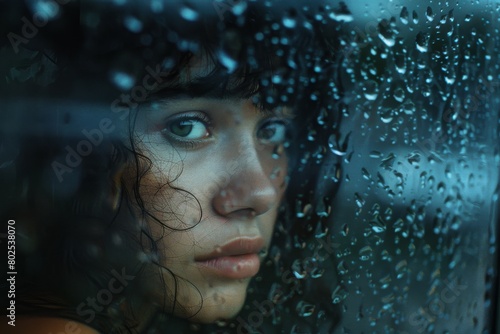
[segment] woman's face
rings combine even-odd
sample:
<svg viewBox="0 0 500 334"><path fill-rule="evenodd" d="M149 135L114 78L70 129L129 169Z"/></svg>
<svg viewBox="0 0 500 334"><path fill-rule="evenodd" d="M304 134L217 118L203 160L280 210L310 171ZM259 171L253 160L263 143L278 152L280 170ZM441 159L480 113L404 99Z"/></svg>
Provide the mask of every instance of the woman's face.
<svg viewBox="0 0 500 334"><path fill-rule="evenodd" d="M269 246L279 205L286 187L287 161L283 147L287 119L283 111L265 112L256 107L250 100L237 99L189 98L181 97L158 103L138 113L136 132L140 151L151 160L151 168L141 180L140 191L146 210L156 218L147 217L146 225L159 248L160 265L167 268L161 272L167 291L167 299L160 302L172 307L174 293L177 302L174 314L200 322L207 323L235 316L242 307L250 279L256 274Z"/></svg>

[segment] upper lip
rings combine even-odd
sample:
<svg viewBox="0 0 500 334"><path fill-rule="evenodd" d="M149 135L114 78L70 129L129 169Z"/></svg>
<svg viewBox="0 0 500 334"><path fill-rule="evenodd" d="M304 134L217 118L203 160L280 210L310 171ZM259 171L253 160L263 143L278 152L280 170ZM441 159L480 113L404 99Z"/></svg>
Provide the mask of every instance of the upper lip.
<svg viewBox="0 0 500 334"><path fill-rule="evenodd" d="M196 261L201 262L216 258L228 256L235 256L249 254L255 254L261 252L265 245L264 240L260 237L239 237L230 241L223 245L215 247L214 251L208 254L200 256L195 258Z"/></svg>

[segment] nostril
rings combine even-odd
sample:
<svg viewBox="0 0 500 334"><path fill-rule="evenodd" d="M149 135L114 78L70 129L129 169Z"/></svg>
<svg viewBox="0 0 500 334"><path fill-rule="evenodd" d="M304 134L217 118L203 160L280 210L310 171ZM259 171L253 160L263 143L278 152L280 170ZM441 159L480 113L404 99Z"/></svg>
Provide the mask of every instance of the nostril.
<svg viewBox="0 0 500 334"><path fill-rule="evenodd" d="M219 192L219 196L216 196L213 206L215 211L219 214L226 217L230 217L240 219L249 219L253 218L259 214L256 208L253 207L251 203L245 203L249 200L245 199L239 200L234 192L230 190L226 190Z"/></svg>
<svg viewBox="0 0 500 334"><path fill-rule="evenodd" d="M277 205L281 198L283 187L280 187L286 171L281 167L276 167L265 173L261 165L254 164L250 164L233 174L228 181L215 192L212 198L212 206L215 212L222 216L231 216L245 219L255 217L264 214Z"/></svg>
<svg viewBox="0 0 500 334"><path fill-rule="evenodd" d="M279 179L281 177L282 169L281 167L274 167L270 175L270 179L272 180Z"/></svg>
<svg viewBox="0 0 500 334"><path fill-rule="evenodd" d="M230 203L225 202L222 206L222 211L225 215L229 215L233 214L242 215L246 216L253 217L257 215L257 212L253 209L249 207L235 206Z"/></svg>

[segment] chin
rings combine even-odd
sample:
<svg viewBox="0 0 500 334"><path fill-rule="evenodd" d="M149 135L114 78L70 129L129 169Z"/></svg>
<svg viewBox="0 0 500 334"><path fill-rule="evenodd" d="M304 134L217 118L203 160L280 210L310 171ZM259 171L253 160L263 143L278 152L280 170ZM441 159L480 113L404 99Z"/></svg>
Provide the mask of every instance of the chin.
<svg viewBox="0 0 500 334"><path fill-rule="evenodd" d="M198 323L207 324L213 323L217 321L230 319L236 317L243 307L246 297L246 285L244 291L228 291L229 287L225 289L226 291L212 291L204 298L202 307L195 315L189 318L190 321Z"/></svg>
<svg viewBox="0 0 500 334"><path fill-rule="evenodd" d="M211 311L201 311L195 316L189 319L191 322L203 324L212 324L218 321L228 320L236 317L242 308L243 304L241 304L238 309L233 309L221 312L219 311L215 312Z"/></svg>

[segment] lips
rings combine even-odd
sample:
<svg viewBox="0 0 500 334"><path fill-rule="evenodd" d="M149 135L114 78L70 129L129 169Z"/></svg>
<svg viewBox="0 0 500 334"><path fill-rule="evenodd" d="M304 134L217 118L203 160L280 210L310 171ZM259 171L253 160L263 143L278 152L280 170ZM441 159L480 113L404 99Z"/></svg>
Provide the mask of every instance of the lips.
<svg viewBox="0 0 500 334"><path fill-rule="evenodd" d="M238 238L218 247L212 253L195 258L196 262L202 270L210 272L215 275L233 279L242 279L254 276L260 270L260 264L259 253L264 247L264 242L262 238Z"/></svg>

